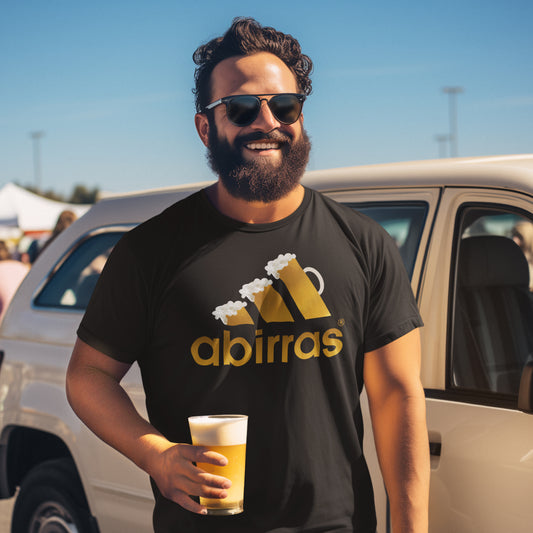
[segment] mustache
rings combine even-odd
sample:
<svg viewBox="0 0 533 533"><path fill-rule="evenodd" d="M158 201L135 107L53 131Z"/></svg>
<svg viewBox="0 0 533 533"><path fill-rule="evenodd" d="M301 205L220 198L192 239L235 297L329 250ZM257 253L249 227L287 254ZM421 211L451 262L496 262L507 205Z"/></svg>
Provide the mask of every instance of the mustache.
<svg viewBox="0 0 533 533"><path fill-rule="evenodd" d="M286 133L283 133L277 130L272 131L267 133L261 132L254 132L247 134L242 135L235 138L234 144L239 147L253 141L272 141L282 143L287 143L287 144L292 142L292 136Z"/></svg>

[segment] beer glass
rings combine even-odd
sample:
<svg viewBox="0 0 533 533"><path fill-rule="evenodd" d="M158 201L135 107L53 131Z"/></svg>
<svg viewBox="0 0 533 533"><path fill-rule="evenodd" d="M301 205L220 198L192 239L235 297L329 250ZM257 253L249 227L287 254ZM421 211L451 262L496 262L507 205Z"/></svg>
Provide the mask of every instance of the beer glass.
<svg viewBox="0 0 533 533"><path fill-rule="evenodd" d="M193 445L201 445L225 456L229 463L225 466L219 466L206 463L197 463L198 467L212 474L227 478L233 483L227 491L228 497L221 499L200 497L200 504L206 507L208 515L231 515L243 512L245 467L247 424L249 418L245 415L206 415L188 417Z"/></svg>

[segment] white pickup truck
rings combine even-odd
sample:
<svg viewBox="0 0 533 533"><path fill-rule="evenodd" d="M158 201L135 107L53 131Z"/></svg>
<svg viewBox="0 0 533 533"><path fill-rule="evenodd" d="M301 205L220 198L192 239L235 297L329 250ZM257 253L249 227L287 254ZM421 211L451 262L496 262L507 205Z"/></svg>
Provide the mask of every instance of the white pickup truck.
<svg viewBox="0 0 533 533"><path fill-rule="evenodd" d="M427 399L428 443L431 455L430 533L530 533L533 528L533 304L530 275L533 252L527 232L533 227L533 155L392 164L309 172L303 182L375 218L389 231L398 244L424 320L422 377ZM104 199L48 246L26 277L13 300L0 329L0 498L10 498L18 491L12 519L12 532L145 533L151 531L152 496L146 475L91 434L72 412L65 398L65 373L78 325L109 250L125 231L199 188L202 184ZM373 450L372 435L368 432L365 443L375 485L379 532L389 532L387 500ZM139 411L145 413L144 398L138 369L135 365L122 381Z"/></svg>

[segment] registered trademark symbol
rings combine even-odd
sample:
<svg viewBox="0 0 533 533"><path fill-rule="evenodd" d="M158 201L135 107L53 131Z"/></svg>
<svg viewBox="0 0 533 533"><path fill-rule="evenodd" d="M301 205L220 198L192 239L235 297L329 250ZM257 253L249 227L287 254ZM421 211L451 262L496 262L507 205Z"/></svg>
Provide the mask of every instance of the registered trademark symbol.
<svg viewBox="0 0 533 533"><path fill-rule="evenodd" d="M337 323L339 327L343 327L345 324L345 320L343 319L338 319Z"/></svg>

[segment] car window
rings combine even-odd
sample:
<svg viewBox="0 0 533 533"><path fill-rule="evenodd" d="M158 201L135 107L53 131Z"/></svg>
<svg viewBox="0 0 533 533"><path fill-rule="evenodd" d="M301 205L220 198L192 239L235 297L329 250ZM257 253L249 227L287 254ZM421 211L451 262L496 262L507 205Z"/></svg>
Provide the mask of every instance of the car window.
<svg viewBox="0 0 533 533"><path fill-rule="evenodd" d="M417 253L428 209L428 205L423 202L410 203L386 202L380 203L354 203L348 205L358 211L363 213L382 225L391 236L397 244L406 269L410 277L412 276Z"/></svg>
<svg viewBox="0 0 533 533"><path fill-rule="evenodd" d="M86 308L99 276L112 249L122 235L124 231L110 231L90 236L81 241L60 264L59 268L53 272L36 298L34 304L38 307L47 307L82 310Z"/></svg>
<svg viewBox="0 0 533 533"><path fill-rule="evenodd" d="M481 207L469 206L461 212L459 230L457 234L457 253L454 284L453 324L451 348L451 388L500 395L517 395L522 371L525 364L533 356L533 307L531 275L533 262L533 223L526 214L496 207Z"/></svg>

